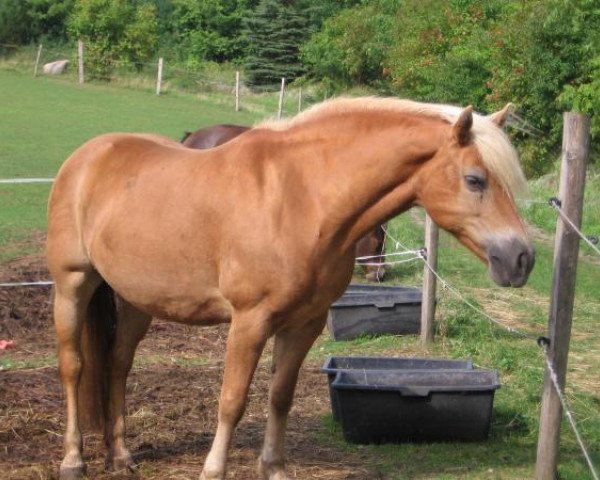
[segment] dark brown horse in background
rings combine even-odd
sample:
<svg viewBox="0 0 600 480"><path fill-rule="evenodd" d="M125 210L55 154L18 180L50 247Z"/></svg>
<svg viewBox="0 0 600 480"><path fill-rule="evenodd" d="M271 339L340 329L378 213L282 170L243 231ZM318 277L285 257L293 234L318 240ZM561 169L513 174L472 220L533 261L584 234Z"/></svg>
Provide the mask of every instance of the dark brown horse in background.
<svg viewBox="0 0 600 480"><path fill-rule="evenodd" d="M384 261L385 257L379 256L385 253L385 225L378 225L358 241L356 249L356 255L358 263L361 264L365 277L368 281L378 282L383 280L386 272L384 265L377 265ZM180 142L185 146L191 148L201 150L212 148L223 144L244 133L251 129L251 127L229 124L220 124L199 129L193 132L186 132ZM370 257L367 259L361 259L361 257Z"/></svg>
<svg viewBox="0 0 600 480"><path fill-rule="evenodd" d="M243 133L247 131L252 127L228 124L220 124L199 129L194 132L185 132L185 136L181 139L181 143L185 146L191 148L201 150L212 148L223 144Z"/></svg>

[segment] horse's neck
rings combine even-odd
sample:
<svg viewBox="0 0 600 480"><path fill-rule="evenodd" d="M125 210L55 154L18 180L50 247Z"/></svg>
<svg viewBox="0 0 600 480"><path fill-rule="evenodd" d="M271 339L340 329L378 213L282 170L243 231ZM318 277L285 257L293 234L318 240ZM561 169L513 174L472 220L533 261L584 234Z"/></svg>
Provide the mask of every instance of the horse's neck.
<svg viewBox="0 0 600 480"><path fill-rule="evenodd" d="M415 200L415 187L414 176L421 166L434 155L442 143L447 127L443 122L428 119L424 120L412 118L400 119L391 124L389 118L384 118L378 129L372 122L368 128L363 127L367 120L378 121L377 116L372 114L372 119L347 117L328 125L315 125L313 135L318 138L323 157L323 170L315 172L319 187L321 208L324 214L320 231L324 237L335 237L342 248L349 247L378 224L410 208ZM308 129L302 133L305 145L312 145L309 140L311 133Z"/></svg>

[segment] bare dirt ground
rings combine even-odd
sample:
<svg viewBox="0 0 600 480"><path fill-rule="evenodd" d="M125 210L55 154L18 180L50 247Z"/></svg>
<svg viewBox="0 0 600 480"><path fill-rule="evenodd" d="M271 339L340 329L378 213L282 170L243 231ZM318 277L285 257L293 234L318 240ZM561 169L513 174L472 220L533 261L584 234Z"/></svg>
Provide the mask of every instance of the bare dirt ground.
<svg viewBox="0 0 600 480"><path fill-rule="evenodd" d="M139 466L137 479L198 479L216 427L217 404L222 372L227 326L196 328L155 320L147 336L140 345L128 386L128 444ZM62 437L65 416L61 388L56 367L54 334L51 317L51 287L0 289L0 340L14 340L15 348L0 353L9 367L0 372L0 479L56 479L62 454ZM380 474L365 467L366 459L357 454L318 440L318 432L323 431L322 418L330 409L326 381L317 364L306 363L302 370L288 428L286 448L290 477L301 479L372 479L383 478ZM256 372L246 412L237 430L231 451L228 478L244 480L257 478L254 469L262 441L266 412L270 357L267 351ZM34 256L0 265L0 281L30 281L48 279L42 257ZM107 479L123 478L121 474L104 472L104 455L100 435L88 435L85 439L85 457L90 478Z"/></svg>

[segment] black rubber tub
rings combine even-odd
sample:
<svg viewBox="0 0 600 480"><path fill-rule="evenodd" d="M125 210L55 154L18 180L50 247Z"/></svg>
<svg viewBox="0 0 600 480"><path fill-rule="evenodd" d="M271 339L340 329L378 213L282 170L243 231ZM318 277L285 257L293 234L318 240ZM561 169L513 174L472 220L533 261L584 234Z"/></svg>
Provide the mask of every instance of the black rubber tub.
<svg viewBox="0 0 600 480"><path fill-rule="evenodd" d="M327 359L321 368L322 372L327 374L333 417L335 421L340 421L340 408L338 404L338 398L337 391L332 388L332 384L338 372L345 370L393 370L397 371L410 370L424 370L473 369L473 363L469 360L461 360L430 358L383 357L347 356L332 356Z"/></svg>
<svg viewBox="0 0 600 480"><path fill-rule="evenodd" d="M417 288L393 286L351 284L341 298L331 306L327 324L330 334L334 340L348 340L363 335L398 334L418 334L420 330L420 322L422 295L422 290Z"/></svg>
<svg viewBox="0 0 600 480"><path fill-rule="evenodd" d="M473 370L450 369L446 370L340 370L331 384L337 395L343 434L347 441L360 444L377 443L469 441L482 441L488 437L495 391L500 385L497 372L490 370Z"/></svg>

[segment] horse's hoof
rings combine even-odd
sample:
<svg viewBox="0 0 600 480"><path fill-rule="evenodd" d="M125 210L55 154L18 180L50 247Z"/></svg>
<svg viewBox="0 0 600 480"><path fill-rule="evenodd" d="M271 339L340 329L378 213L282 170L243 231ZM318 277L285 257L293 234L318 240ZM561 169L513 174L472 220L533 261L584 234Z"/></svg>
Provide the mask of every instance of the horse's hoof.
<svg viewBox="0 0 600 480"><path fill-rule="evenodd" d="M289 478L285 472L283 471L279 471L272 474L268 477L268 480L289 480Z"/></svg>
<svg viewBox="0 0 600 480"><path fill-rule="evenodd" d="M258 465L258 469L259 477L263 480L289 480L289 478L285 472L285 469L282 463L279 462L275 463L268 463L259 458Z"/></svg>
<svg viewBox="0 0 600 480"><path fill-rule="evenodd" d="M60 471L60 480L79 480L83 478L86 473L86 469L84 464L79 465L71 466L62 466L61 464Z"/></svg>
<svg viewBox="0 0 600 480"><path fill-rule="evenodd" d="M385 274L385 272L370 272L365 275L365 279L368 281L373 282L379 282L383 281Z"/></svg>
<svg viewBox="0 0 600 480"><path fill-rule="evenodd" d="M137 469L137 466L134 462L130 454L122 456L116 457L107 457L105 464L106 470L111 472L124 474L131 473L136 473Z"/></svg>
<svg viewBox="0 0 600 480"><path fill-rule="evenodd" d="M225 476L224 474L216 473L210 472L212 473L208 473L203 470L200 476L200 480L224 480Z"/></svg>

